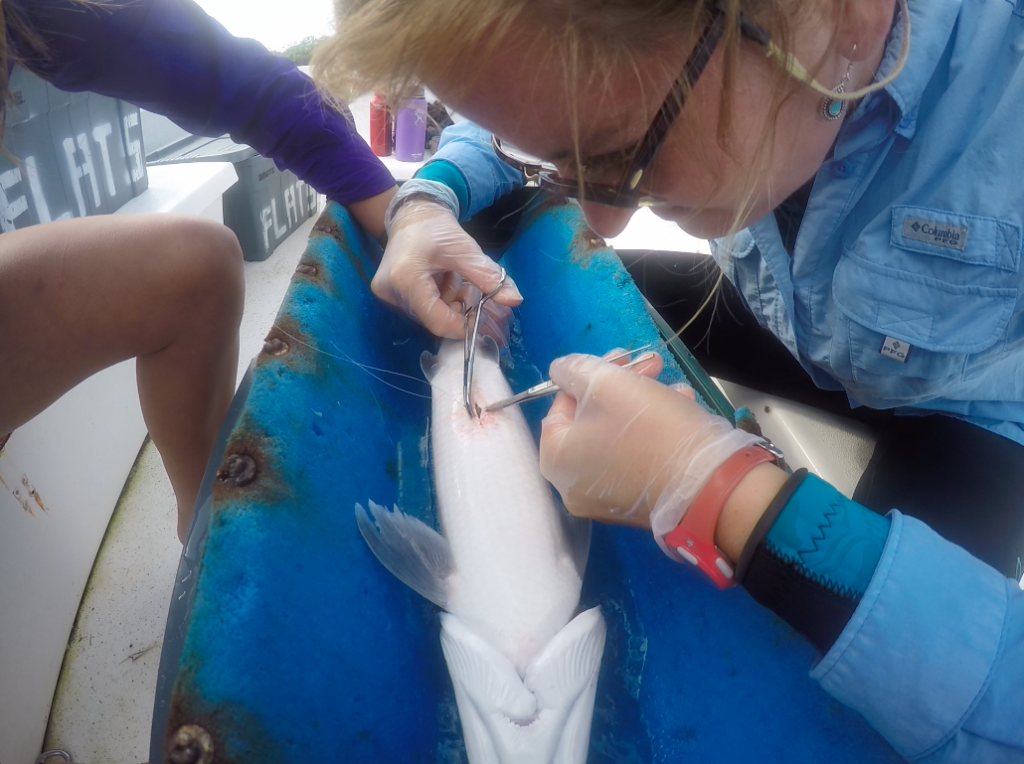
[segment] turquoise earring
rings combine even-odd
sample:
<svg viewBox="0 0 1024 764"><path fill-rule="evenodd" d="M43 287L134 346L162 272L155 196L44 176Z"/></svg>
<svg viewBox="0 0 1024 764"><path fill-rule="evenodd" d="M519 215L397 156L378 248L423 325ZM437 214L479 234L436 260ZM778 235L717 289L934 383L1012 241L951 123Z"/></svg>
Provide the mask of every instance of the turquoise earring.
<svg viewBox="0 0 1024 764"><path fill-rule="evenodd" d="M828 121L834 121L839 119L844 115L847 101L826 97L822 100L820 112L823 118ZM838 86L832 90L836 93L844 93L848 84L853 64L852 59L848 66L846 73Z"/></svg>

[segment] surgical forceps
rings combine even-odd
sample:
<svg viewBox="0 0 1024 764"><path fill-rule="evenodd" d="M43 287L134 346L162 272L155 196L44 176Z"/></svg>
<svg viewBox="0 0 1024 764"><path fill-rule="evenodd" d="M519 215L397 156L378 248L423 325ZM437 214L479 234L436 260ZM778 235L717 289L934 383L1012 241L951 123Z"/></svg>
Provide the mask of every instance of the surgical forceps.
<svg viewBox="0 0 1024 764"><path fill-rule="evenodd" d="M482 296L476 306L465 311L465 318L466 322L464 353L463 399L467 412L471 418L477 416L477 411L472 400L472 385L473 371L475 363L476 347L484 304L495 296L505 283L507 274L503 266L500 271L500 279L496 288L489 293ZM475 311L473 322L472 331L470 331L470 314Z"/></svg>
<svg viewBox="0 0 1024 764"><path fill-rule="evenodd" d="M557 393L560 388L554 381L549 380L531 387L517 394L490 404L484 410L488 412L501 409L514 404L525 402ZM612 362L645 350L651 347L651 343L635 349L624 352L605 360ZM628 369L641 362L649 359L647 354L636 358L623 366Z"/></svg>

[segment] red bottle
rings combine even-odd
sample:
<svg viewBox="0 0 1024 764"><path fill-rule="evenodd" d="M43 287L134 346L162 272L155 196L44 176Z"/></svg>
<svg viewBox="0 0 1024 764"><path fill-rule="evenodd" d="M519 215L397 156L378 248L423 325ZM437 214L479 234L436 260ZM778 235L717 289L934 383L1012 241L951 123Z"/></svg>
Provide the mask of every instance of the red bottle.
<svg viewBox="0 0 1024 764"><path fill-rule="evenodd" d="M388 156L392 154L393 148L393 117L388 107L386 97L381 93L375 93L370 101L370 147L376 156Z"/></svg>

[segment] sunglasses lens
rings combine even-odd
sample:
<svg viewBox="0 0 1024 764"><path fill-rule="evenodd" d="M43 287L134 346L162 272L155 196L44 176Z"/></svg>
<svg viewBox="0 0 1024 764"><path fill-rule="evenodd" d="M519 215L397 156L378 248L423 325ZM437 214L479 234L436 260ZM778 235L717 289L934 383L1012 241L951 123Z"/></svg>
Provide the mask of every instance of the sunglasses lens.
<svg viewBox="0 0 1024 764"><path fill-rule="evenodd" d="M637 194L625 189L607 185L592 183L581 183L575 178L564 178L553 173L545 173L539 174L539 185L544 189L557 194L577 199L581 201L622 208L636 208L643 205L642 198Z"/></svg>

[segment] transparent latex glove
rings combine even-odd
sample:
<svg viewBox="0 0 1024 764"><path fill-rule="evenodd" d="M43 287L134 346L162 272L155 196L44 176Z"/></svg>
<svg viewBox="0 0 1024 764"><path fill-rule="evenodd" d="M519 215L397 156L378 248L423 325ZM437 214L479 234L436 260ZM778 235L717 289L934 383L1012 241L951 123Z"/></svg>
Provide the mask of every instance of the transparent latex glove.
<svg viewBox="0 0 1024 764"><path fill-rule="evenodd" d="M661 361L646 368L626 370L593 356L571 355L552 362L549 377L562 388L542 424L540 463L542 474L557 488L568 511L575 515L601 521L651 529L659 546L671 556L662 537L678 525L697 493L718 466L736 451L760 441L756 436L734 428L726 419L712 414L694 401L690 389L666 386L650 378L660 373Z"/></svg>
<svg viewBox="0 0 1024 764"><path fill-rule="evenodd" d="M452 306L461 316L462 306L472 307L478 304L482 296L480 290L463 280L455 274L449 273L442 278L439 288L440 299L444 304ZM494 339L500 348L509 342L510 330L509 321L511 314L511 309L500 305L493 305L489 300L484 306L478 336L488 336ZM473 315L470 321L476 321Z"/></svg>
<svg viewBox="0 0 1024 764"><path fill-rule="evenodd" d="M482 252L478 245L462 228L446 206L424 199L407 200L399 207L390 223L388 244L371 284L372 291L380 299L398 308L419 321L435 335L460 339L464 334L464 320L458 300L466 294L465 286L470 285L487 294L498 286L501 268ZM511 279L507 277L504 286L485 306L485 315L500 325L506 322L510 313L509 308L522 302L522 296Z"/></svg>

